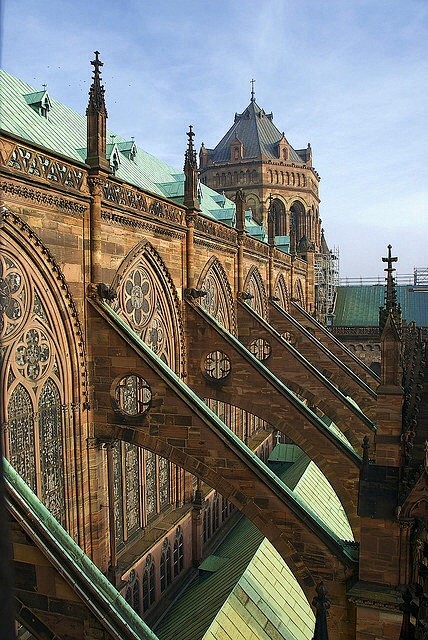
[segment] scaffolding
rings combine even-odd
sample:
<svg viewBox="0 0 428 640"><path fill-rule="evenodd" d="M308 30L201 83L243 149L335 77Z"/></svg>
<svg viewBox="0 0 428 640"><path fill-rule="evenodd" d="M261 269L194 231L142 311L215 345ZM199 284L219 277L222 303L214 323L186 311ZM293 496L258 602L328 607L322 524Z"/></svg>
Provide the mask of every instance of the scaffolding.
<svg viewBox="0 0 428 640"><path fill-rule="evenodd" d="M315 253L315 288L316 316L318 320L327 326L332 326L337 287L339 283L339 247L334 248L325 253Z"/></svg>

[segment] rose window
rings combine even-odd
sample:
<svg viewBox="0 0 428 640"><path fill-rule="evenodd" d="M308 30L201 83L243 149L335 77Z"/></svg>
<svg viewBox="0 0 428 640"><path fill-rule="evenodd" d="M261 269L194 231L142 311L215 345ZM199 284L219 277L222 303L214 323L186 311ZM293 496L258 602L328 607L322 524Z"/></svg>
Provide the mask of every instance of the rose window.
<svg viewBox="0 0 428 640"><path fill-rule="evenodd" d="M153 309L154 290L148 273L144 268L140 267L134 271L131 272L125 284L124 292L125 294L125 308L128 315L135 325L142 326L147 322Z"/></svg>
<svg viewBox="0 0 428 640"><path fill-rule="evenodd" d="M26 332L17 347L15 358L16 363L21 375L26 378L35 381L42 377L46 371L49 365L50 357L51 352L47 336L44 332L38 329L32 328Z"/></svg>
<svg viewBox="0 0 428 640"><path fill-rule="evenodd" d="M271 345L267 341L262 338L260 338L252 341L249 345L249 350L258 360L263 361L267 359L271 354Z"/></svg>
<svg viewBox="0 0 428 640"><path fill-rule="evenodd" d="M205 359L204 368L205 374L210 378L217 380L221 380L226 378L230 374L231 368L231 363L229 357L224 353L220 351L215 351L208 354Z"/></svg>
<svg viewBox="0 0 428 640"><path fill-rule="evenodd" d="M0 256L0 336L5 337L9 336L17 325L23 318L26 299L23 279L19 272L16 264L7 256Z"/></svg>
<svg viewBox="0 0 428 640"><path fill-rule="evenodd" d="M131 375L122 378L117 385L115 392L115 398L118 408L123 412L131 416L144 415L150 407L152 396L150 387L146 381L141 376L135 375Z"/></svg>

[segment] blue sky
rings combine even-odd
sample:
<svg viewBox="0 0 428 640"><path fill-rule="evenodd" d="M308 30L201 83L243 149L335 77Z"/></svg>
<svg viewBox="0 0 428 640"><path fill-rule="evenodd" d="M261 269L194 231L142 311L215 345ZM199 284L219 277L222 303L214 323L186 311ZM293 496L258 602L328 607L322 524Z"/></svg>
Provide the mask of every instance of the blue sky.
<svg viewBox="0 0 428 640"><path fill-rule="evenodd" d="M411 273L414 267L427 267L428 205L428 174L426 156L428 137L428 3L424 0L252 0L157 0L88 1L74 0L2 0L2 67L38 88L45 82L51 95L84 113L91 76L90 64L95 48L101 52L110 128L127 137L134 136L140 147L181 169L188 125L194 124L197 145L215 146L232 123L235 111L241 112L249 103L251 78L255 78L256 102L268 112L273 111L275 123L296 149L311 143L315 168L320 174L320 213L330 247L339 246L341 277L383 276L381 260L390 242L398 258L397 274Z"/></svg>

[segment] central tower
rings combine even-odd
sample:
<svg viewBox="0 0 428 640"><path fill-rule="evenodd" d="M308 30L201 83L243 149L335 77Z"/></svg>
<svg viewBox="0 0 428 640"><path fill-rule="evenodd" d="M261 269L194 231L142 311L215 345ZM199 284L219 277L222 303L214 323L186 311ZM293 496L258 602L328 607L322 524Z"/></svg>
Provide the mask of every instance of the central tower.
<svg viewBox="0 0 428 640"><path fill-rule="evenodd" d="M273 230L269 234L275 237L275 244L283 247L292 253L308 247L317 252L321 250L321 232L319 216L318 175L312 165L312 153L310 144L304 149L294 149L285 136L273 123L273 113L266 113L255 101L253 80L250 103L242 113L236 113L233 124L214 149L208 149L202 144L200 152L200 175L203 183L233 199L238 187L245 190L247 206L251 210L254 221L267 231L271 224Z"/></svg>

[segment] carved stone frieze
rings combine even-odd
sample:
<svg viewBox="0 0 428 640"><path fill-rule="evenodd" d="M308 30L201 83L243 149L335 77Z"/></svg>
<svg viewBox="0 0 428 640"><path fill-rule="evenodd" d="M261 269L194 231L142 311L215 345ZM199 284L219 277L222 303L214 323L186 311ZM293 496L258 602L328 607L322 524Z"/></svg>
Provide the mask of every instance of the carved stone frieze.
<svg viewBox="0 0 428 640"><path fill-rule="evenodd" d="M15 198L19 198L31 201L35 204L62 210L71 213L82 215L86 210L87 206L64 197L55 195L51 193L45 193L42 191L26 186L24 186L2 180L0 186L1 189L5 195L9 195Z"/></svg>
<svg viewBox="0 0 428 640"><path fill-rule="evenodd" d="M40 178L59 185L77 190L82 192L84 185L84 178L85 172L83 168L76 167L70 164L58 159L50 157L45 153L40 152L18 144L16 144L9 148L9 152L4 165L35 178Z"/></svg>
<svg viewBox="0 0 428 640"><path fill-rule="evenodd" d="M249 250L255 252L264 256L269 256L269 245L266 244L248 236L244 236L244 247Z"/></svg>
<svg viewBox="0 0 428 640"><path fill-rule="evenodd" d="M219 252L223 254L236 255L237 251L234 249L202 238L195 238L194 241L195 245L201 246L213 251Z"/></svg>
<svg viewBox="0 0 428 640"><path fill-rule="evenodd" d="M147 213L153 216L175 223L182 224L184 217L184 211L172 205L147 196L137 189L121 183L110 180L105 180L103 187L103 196L105 201Z"/></svg>
<svg viewBox="0 0 428 640"><path fill-rule="evenodd" d="M202 216L198 216L195 220L195 229L215 238L223 240L235 244L237 243L237 233L235 229L226 226L213 220L210 220Z"/></svg>
<svg viewBox="0 0 428 640"><path fill-rule="evenodd" d="M159 226L146 220L136 219L127 217L126 215L116 214L110 211L102 210L101 215L102 219L112 224L116 224L142 230L172 238L182 239L185 237L185 233L173 230L169 228Z"/></svg>

